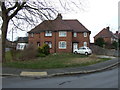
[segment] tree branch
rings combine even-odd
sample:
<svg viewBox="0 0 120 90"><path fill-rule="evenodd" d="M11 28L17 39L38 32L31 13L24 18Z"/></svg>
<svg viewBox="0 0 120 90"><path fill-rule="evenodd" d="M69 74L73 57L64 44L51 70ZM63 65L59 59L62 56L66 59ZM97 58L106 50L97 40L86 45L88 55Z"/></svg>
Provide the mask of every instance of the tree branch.
<svg viewBox="0 0 120 90"><path fill-rule="evenodd" d="M13 22L15 21L11 19L12 22L15 27L22 31L26 31L18 27L18 25L17 25Z"/></svg>
<svg viewBox="0 0 120 90"><path fill-rule="evenodd" d="M8 12L14 9L18 6L18 2L16 2L14 6L7 9L8 11Z"/></svg>
<svg viewBox="0 0 120 90"><path fill-rule="evenodd" d="M25 5L27 6L23 6L25 7L36 10L39 10L36 8L32 7L28 5ZM53 8L43 8L41 7L38 9L43 10L49 10Z"/></svg>
<svg viewBox="0 0 120 90"><path fill-rule="evenodd" d="M13 12L14 13L10 15L9 18L10 19L12 19L16 14L17 16L18 11L19 11L23 8L26 3L27 2L23 2L20 6L20 4L17 5L17 9Z"/></svg>

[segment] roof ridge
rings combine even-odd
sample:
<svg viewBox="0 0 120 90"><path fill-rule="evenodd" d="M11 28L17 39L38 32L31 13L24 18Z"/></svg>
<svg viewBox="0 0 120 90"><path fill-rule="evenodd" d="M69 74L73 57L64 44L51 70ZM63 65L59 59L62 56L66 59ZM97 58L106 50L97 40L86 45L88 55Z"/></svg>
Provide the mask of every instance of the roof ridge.
<svg viewBox="0 0 120 90"><path fill-rule="evenodd" d="M114 35L112 31L108 30L107 28L103 28L100 32L95 35L94 38L99 35L99 36L102 35L103 35L103 33L107 31L108 35L112 35L113 36Z"/></svg>
<svg viewBox="0 0 120 90"><path fill-rule="evenodd" d="M56 19L52 20L45 20L32 29L30 29L32 30L27 33L34 32L32 33L37 32L39 32L47 30L54 30L52 31L58 30L56 31L61 30L73 30L77 32L88 32L89 30L81 23L76 19L62 19L64 20L60 19Z"/></svg>

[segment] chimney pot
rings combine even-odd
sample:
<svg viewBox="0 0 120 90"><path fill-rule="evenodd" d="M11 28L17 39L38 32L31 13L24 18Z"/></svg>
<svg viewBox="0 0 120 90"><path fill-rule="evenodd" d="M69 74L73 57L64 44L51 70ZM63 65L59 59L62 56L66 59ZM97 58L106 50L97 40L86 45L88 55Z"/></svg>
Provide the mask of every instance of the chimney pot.
<svg viewBox="0 0 120 90"><path fill-rule="evenodd" d="M118 31L115 32L118 34Z"/></svg>
<svg viewBox="0 0 120 90"><path fill-rule="evenodd" d="M62 20L62 15L60 13L58 14L56 19Z"/></svg>
<svg viewBox="0 0 120 90"><path fill-rule="evenodd" d="M108 30L111 28L109 26L105 28Z"/></svg>

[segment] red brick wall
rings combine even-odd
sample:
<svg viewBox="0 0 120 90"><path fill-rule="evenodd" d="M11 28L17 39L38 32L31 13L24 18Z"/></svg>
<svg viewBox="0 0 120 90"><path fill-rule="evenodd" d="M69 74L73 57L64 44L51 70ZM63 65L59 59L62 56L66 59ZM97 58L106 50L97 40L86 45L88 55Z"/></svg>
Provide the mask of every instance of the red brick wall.
<svg viewBox="0 0 120 90"><path fill-rule="evenodd" d="M87 37L84 37L83 33L81 32L82 33L78 32L77 35L77 37L73 37L73 42L78 41L79 42L79 46L78 47L84 46L82 45L84 44L82 43L87 42L87 45L89 48L90 44L90 35L91 34L87 33Z"/></svg>
<svg viewBox="0 0 120 90"><path fill-rule="evenodd" d="M107 38L103 38L106 43L112 43L111 40L111 38L109 37L105 37ZM95 36L97 37L94 38L94 43L96 39L100 37Z"/></svg>
<svg viewBox="0 0 120 90"><path fill-rule="evenodd" d="M41 34L34 34L34 37L31 37L29 34L29 38L28 41L29 39L29 44L33 43L32 44L36 47L37 47L37 42L41 42L40 41L39 35Z"/></svg>
<svg viewBox="0 0 120 90"><path fill-rule="evenodd" d="M79 47L83 46L83 42L87 42L88 45L86 46L89 46L89 32L86 38L85 36L84 38L83 33L77 33L77 37L73 37L73 33L71 32L67 32L67 37L59 37L59 32L52 32L52 36L47 37L45 36L45 32L41 32L40 34L34 34L34 37L30 37L30 34L29 37L29 44L32 43L33 43L34 46L37 47L37 42L40 42L41 47L43 44L44 46L44 42L47 41L51 41L52 43L52 48L50 49L50 53L56 53L54 52L58 53L67 52L72 52L72 42L77 41L79 42ZM60 41L66 41L67 43L67 48L65 49L59 49L59 44L58 46L59 42Z"/></svg>
<svg viewBox="0 0 120 90"><path fill-rule="evenodd" d="M57 49L55 50L60 53L61 52L72 52L72 32L67 32L67 37L59 37L59 32L57 32L56 35L57 36L56 39L57 43L56 44ZM66 41L67 43L67 49L59 49L59 42L61 41Z"/></svg>
<svg viewBox="0 0 120 90"><path fill-rule="evenodd" d="M104 38L104 41L111 44L112 42L111 43L111 38Z"/></svg>

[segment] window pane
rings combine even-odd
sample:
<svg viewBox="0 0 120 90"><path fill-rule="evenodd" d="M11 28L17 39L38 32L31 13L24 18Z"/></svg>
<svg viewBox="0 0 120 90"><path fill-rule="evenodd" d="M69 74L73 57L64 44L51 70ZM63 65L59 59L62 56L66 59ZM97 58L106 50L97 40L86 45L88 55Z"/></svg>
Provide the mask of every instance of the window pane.
<svg viewBox="0 0 120 90"><path fill-rule="evenodd" d="M40 46L40 42L37 42L37 46L39 47Z"/></svg>
<svg viewBox="0 0 120 90"><path fill-rule="evenodd" d="M87 33L85 31L84 33L84 37L87 37Z"/></svg>
<svg viewBox="0 0 120 90"><path fill-rule="evenodd" d="M49 44L48 44L51 49L52 47L52 43L50 41Z"/></svg>
<svg viewBox="0 0 120 90"><path fill-rule="evenodd" d="M66 49L66 42L65 41L61 41L60 43L59 41L59 48L62 49Z"/></svg>
<svg viewBox="0 0 120 90"><path fill-rule="evenodd" d="M34 34L32 33L31 32L30 37L34 37Z"/></svg>
<svg viewBox="0 0 120 90"><path fill-rule="evenodd" d="M52 36L52 31L46 31L45 34L45 36Z"/></svg>
<svg viewBox="0 0 120 90"><path fill-rule="evenodd" d="M52 48L52 42L45 42L45 44L48 44L49 48Z"/></svg>
<svg viewBox="0 0 120 90"><path fill-rule="evenodd" d="M87 46L87 42L84 42L84 46Z"/></svg>
<svg viewBox="0 0 120 90"><path fill-rule="evenodd" d="M67 36L67 32L65 31L60 31L59 34L60 37L66 37Z"/></svg>
<svg viewBox="0 0 120 90"><path fill-rule="evenodd" d="M77 37L77 33L75 31L74 33L74 37Z"/></svg>

